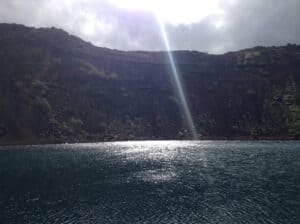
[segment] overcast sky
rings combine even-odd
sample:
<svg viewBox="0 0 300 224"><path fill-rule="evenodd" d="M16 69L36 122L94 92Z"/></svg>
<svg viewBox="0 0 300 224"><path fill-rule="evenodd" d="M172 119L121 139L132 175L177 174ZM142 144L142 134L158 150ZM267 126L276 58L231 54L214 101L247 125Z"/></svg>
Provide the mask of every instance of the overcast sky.
<svg viewBox="0 0 300 224"><path fill-rule="evenodd" d="M300 44L300 0L0 0L0 23L16 23L38 27L56 27L61 28L72 34L76 35L99 46L125 50L161 50L165 49L158 23L158 20L163 21L172 49L191 50L213 53L222 53L260 45L261 46L285 45L289 43Z"/></svg>

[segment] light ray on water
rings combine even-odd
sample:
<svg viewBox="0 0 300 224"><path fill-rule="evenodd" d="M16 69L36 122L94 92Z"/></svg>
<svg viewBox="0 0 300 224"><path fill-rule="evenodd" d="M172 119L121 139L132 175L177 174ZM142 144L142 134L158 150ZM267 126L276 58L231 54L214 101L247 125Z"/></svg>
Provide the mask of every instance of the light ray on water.
<svg viewBox="0 0 300 224"><path fill-rule="evenodd" d="M180 74L177 67L176 66L175 60L170 46L167 34L164 24L162 20L158 18L158 21L162 35L165 46L167 51L168 57L170 64L174 81L176 90L178 95L183 112L190 132L192 136L195 141L197 138L197 134L196 130L190 110L186 98L183 88L180 76Z"/></svg>

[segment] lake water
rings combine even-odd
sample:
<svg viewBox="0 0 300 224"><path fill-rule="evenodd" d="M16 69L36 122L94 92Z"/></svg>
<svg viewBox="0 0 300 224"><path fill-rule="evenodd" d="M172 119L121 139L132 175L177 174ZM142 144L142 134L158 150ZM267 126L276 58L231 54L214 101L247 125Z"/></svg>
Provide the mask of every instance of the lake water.
<svg viewBox="0 0 300 224"><path fill-rule="evenodd" d="M276 223L281 224L300 223L300 142L238 141L142 141L140 142L124 142L106 143L0 147L0 223L62 224L80 223L84 224L95 223L220 223L224 224L243 223Z"/></svg>

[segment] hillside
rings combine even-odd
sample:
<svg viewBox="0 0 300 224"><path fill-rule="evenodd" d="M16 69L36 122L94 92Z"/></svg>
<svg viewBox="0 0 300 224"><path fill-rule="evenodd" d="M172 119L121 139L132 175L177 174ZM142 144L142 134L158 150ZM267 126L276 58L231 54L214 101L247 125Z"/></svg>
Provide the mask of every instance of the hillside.
<svg viewBox="0 0 300 224"><path fill-rule="evenodd" d="M97 47L59 29L51 28L36 29L18 25L0 24L0 144L69 142L152 139L189 139L190 135L184 119L173 83L169 62L165 52L127 52ZM212 55L191 51L179 51L173 52L181 75L196 128L200 139L300 139L300 46L290 45L282 47L260 47L219 55Z"/></svg>

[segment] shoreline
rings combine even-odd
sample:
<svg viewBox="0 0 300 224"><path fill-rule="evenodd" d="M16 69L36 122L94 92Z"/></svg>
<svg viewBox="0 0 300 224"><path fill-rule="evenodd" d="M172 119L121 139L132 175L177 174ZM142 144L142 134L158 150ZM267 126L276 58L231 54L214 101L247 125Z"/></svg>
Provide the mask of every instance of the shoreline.
<svg viewBox="0 0 300 224"><path fill-rule="evenodd" d="M213 138L185 139L180 139L176 138L172 139L150 139L152 138L146 139L115 139L109 140L105 139L85 140L34 140L25 140L1 142L0 140L0 147L11 146L23 146L46 145L67 144L75 144L96 143L100 143L121 142L128 142L149 141L254 141L252 142L261 141L287 141L285 142L292 141L300 141L300 139L296 138L286 137L265 137L255 138L247 137L229 138L222 137L218 138Z"/></svg>

